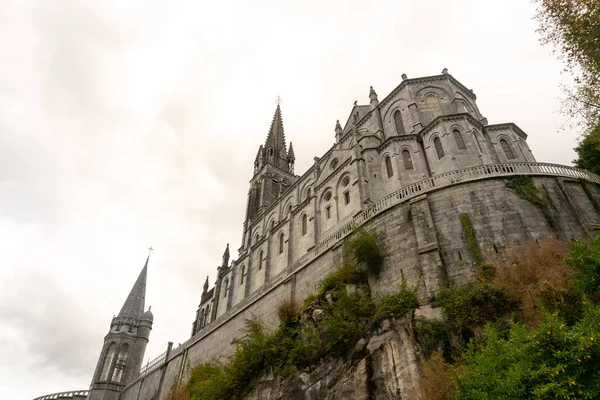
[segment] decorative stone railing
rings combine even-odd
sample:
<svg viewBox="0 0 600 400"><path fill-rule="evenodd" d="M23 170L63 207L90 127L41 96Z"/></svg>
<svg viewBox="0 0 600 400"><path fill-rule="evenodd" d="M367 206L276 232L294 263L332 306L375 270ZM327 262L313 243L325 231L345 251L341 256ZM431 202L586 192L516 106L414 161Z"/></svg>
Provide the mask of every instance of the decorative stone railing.
<svg viewBox="0 0 600 400"><path fill-rule="evenodd" d="M77 391L61 392L42 396L34 399L35 400L60 400L64 399L83 398L87 397L89 390L79 390Z"/></svg>
<svg viewBox="0 0 600 400"><path fill-rule="evenodd" d="M386 196L358 214L351 220L292 263L255 291L214 320L204 328L173 351L172 355L176 356L183 349L198 341L215 330L242 310L276 287L293 273L300 269L319 256L351 233L353 229L365 223L376 215L393 207L427 193L443 188L466 182L498 177L520 175L532 175L557 176L575 179L581 179L600 184L600 177L584 170L556 164L542 163L510 163L508 164L494 164L477 166L437 175L417 182L402 188Z"/></svg>

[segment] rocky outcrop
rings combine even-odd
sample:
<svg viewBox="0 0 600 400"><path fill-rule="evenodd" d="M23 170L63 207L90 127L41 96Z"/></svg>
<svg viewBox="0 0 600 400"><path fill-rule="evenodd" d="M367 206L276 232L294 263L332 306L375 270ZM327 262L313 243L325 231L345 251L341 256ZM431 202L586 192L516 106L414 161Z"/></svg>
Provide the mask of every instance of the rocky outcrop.
<svg viewBox="0 0 600 400"><path fill-rule="evenodd" d="M376 328L358 342L351 356L347 359L324 359L316 366L285 377L269 375L262 378L244 399L249 400L310 400L325 399L329 400L368 399L384 400L389 399L418 399L419 375L419 360L423 350L415 338L413 327L416 320L412 317L398 319L390 318L379 321ZM426 308L415 313L420 318L434 319L439 317L439 309Z"/></svg>

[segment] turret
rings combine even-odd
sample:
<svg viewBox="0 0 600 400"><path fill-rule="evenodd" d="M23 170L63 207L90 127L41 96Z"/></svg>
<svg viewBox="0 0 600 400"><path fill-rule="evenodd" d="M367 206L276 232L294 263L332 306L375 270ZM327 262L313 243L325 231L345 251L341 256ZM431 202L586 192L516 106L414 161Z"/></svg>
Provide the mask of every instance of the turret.
<svg viewBox="0 0 600 400"><path fill-rule="evenodd" d="M373 86L370 86L370 91L369 96L370 100L371 108L372 109L376 108L379 103L378 99L377 94L373 88Z"/></svg>
<svg viewBox="0 0 600 400"><path fill-rule="evenodd" d="M343 131L343 130L338 119L336 122L335 131L336 143L339 143L339 140L340 142Z"/></svg>
<svg viewBox="0 0 600 400"><path fill-rule="evenodd" d="M290 145L287 154L287 163L288 171L293 174L294 172L295 155L294 152L292 143L290 141Z"/></svg>
<svg viewBox="0 0 600 400"><path fill-rule="evenodd" d="M148 258L121 309L118 315L112 319L109 331L104 340L104 344L99 358L88 396L88 400L119 400L121 389L133 378L138 375L141 367L153 322L153 315L150 310L144 312L147 273L149 258Z"/></svg>
<svg viewBox="0 0 600 400"><path fill-rule="evenodd" d="M229 245L227 242L226 248L223 254L222 259L222 263L221 267L223 268L227 268L229 264L230 253L229 249ZM207 276L207 281L206 285L208 285L208 278Z"/></svg>

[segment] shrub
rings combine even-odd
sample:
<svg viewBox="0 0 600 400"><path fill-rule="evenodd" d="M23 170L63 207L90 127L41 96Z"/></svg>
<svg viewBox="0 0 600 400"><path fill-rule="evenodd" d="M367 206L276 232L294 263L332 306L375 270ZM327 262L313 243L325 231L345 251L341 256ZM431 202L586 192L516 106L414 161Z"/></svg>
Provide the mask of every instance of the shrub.
<svg viewBox="0 0 600 400"><path fill-rule="evenodd" d="M282 325L288 324L291 320L297 316L300 306L295 299L285 299L278 305L277 310L277 315L279 320Z"/></svg>
<svg viewBox="0 0 600 400"><path fill-rule="evenodd" d="M352 260L354 260L368 275L378 277L383 267L383 262L385 256L378 242L378 239L376 233L367 231L364 227L359 227L353 231L352 236L345 240L345 246Z"/></svg>
<svg viewBox="0 0 600 400"><path fill-rule="evenodd" d="M519 309L518 305L515 301L511 300L507 293L498 286L494 284L476 282L457 287L453 286L449 286L441 289L439 295L439 302L442 308L442 312L450 323L457 327L473 330L486 324L507 316Z"/></svg>
<svg viewBox="0 0 600 400"><path fill-rule="evenodd" d="M516 253L508 263L502 264L497 267L493 281L497 284L514 299L520 302L522 306L522 316L526 324L531 327L536 325L540 317L539 310L540 306L554 310L563 309L563 316L569 318L579 315L580 302L577 296L572 295L570 282L576 271L563 262L563 258L566 251L566 244L553 240L548 240L537 244L533 243Z"/></svg>
<svg viewBox="0 0 600 400"><path fill-rule="evenodd" d="M408 289L406 280L403 275L400 286L400 290L396 293L384 296L379 301L378 312L383 313L389 313L398 316L404 316L409 312L419 307L417 292L418 287L416 286L411 289Z"/></svg>
<svg viewBox="0 0 600 400"><path fill-rule="evenodd" d="M483 342L478 345L471 343L465 357L465 366L456 379L459 389L458 399L515 399L538 398L595 399L600 397L600 369L596 367L600 361L600 345L597 339L600 334L600 308L594 305L585 307L582 319L569 328L557 313L545 315L539 327L530 331L523 325L515 324L511 327L509 338L505 339L489 326L485 329Z"/></svg>
<svg viewBox="0 0 600 400"><path fill-rule="evenodd" d="M591 298L597 302L600 300L600 233L599 233L587 244L580 240L576 240L571 247L569 255L566 259L566 263L576 269L579 273L573 280L573 285L576 291Z"/></svg>
<svg viewBox="0 0 600 400"><path fill-rule="evenodd" d="M429 359L421 364L420 399L425 400L453 400L456 398L457 390L452 366L445 361L439 352L435 352Z"/></svg>
<svg viewBox="0 0 600 400"><path fill-rule="evenodd" d="M319 285L319 297L327 292L343 288L347 283L358 284L366 283L366 277L363 271L359 270L355 265L349 262L345 262L340 264L334 271L325 276Z"/></svg>

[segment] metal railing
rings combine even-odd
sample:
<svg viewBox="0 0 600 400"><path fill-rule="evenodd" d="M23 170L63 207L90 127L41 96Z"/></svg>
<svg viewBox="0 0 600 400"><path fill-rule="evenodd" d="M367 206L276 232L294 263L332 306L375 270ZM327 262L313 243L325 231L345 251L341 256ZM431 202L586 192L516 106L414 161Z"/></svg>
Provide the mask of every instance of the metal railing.
<svg viewBox="0 0 600 400"><path fill-rule="evenodd" d="M199 332L199 336L190 338L178 348L184 348L212 332L227 320L277 286L295 272L312 261L351 233L355 228L360 226L376 215L390 208L415 198L426 193L465 182L497 177L521 175L533 175L556 176L586 180L600 184L600 177L587 171L572 167L547 163L527 163L492 164L477 166L449 172L421 180L391 193L375 203L367 209L361 212L325 239L320 242L256 290L214 320ZM178 353L177 349L173 353L174 355Z"/></svg>
<svg viewBox="0 0 600 400"><path fill-rule="evenodd" d="M161 367L162 365L166 360L167 351L166 353L166 351L151 361L149 360L146 365L141 367L140 372L140 377L144 376L157 369Z"/></svg>
<svg viewBox="0 0 600 400"><path fill-rule="evenodd" d="M80 397L87 397L87 396L89 392L88 390L78 390L76 391L60 392L58 393L50 394L39 397L34 399L35 400L44 400L65 399L71 399L75 397L75 396Z"/></svg>

